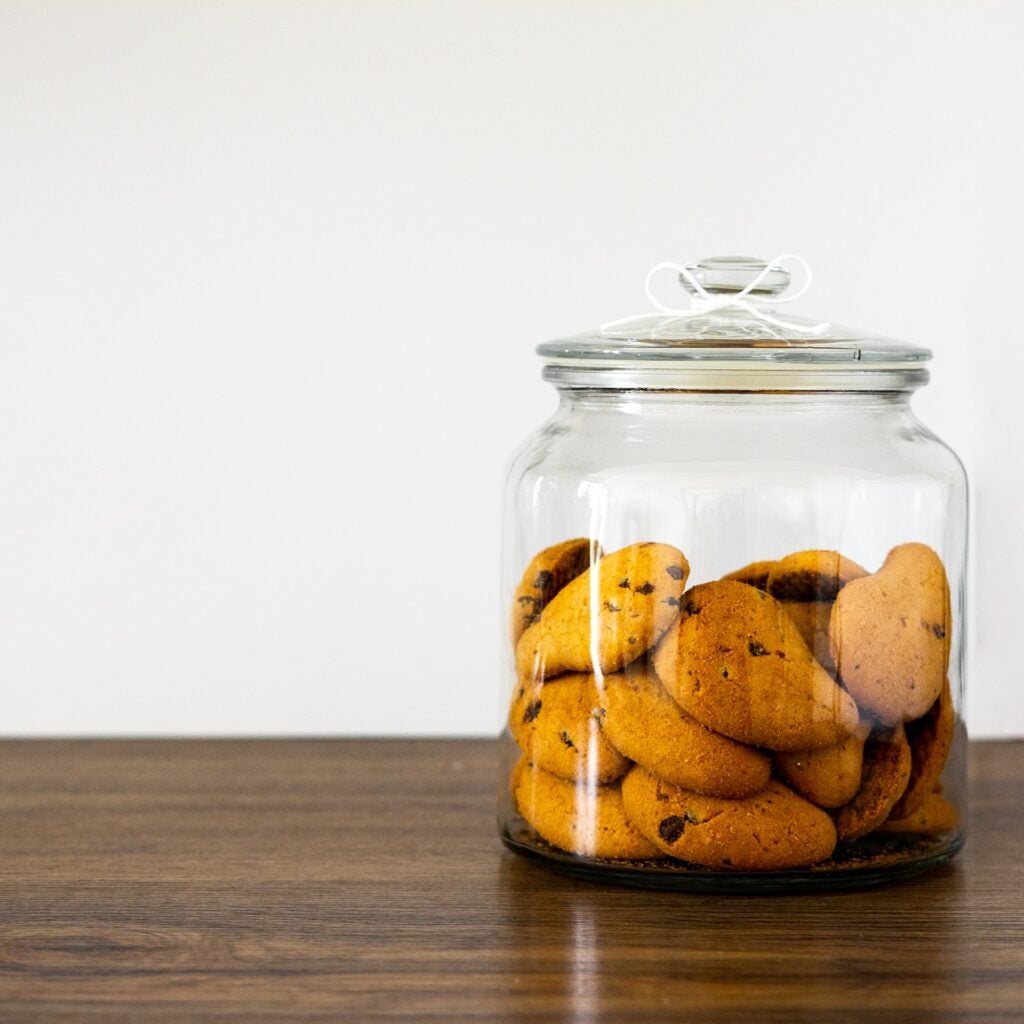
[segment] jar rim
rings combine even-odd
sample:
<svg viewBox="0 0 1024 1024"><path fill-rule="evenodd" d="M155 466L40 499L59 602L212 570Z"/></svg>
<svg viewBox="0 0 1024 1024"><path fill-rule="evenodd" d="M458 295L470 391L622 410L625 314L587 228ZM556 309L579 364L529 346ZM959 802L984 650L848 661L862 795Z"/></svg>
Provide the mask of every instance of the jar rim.
<svg viewBox="0 0 1024 1024"><path fill-rule="evenodd" d="M929 381L929 373L923 362L908 365L895 362L848 363L828 366L813 363L771 362L753 366L737 361L680 362L675 364L634 362L626 365L595 362L548 360L542 371L542 378L558 387L620 391L639 390L725 392L853 392L894 393L915 391Z"/></svg>

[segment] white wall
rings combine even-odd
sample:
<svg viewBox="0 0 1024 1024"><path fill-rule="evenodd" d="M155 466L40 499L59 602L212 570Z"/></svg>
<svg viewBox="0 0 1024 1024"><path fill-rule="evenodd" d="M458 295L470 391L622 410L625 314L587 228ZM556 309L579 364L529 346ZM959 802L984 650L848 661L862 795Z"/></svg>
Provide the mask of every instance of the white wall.
<svg viewBox="0 0 1024 1024"><path fill-rule="evenodd" d="M538 341L643 309L642 278L650 263L727 252L801 252L817 270L816 286L798 310L932 345L934 376L916 408L964 457L975 483L976 593L970 720L976 734L1024 734L1019 585L1024 578L1020 293L1024 276L1022 112L1024 5L992 2L491 2L4 2L0 14L0 733L486 733L496 726L498 502L505 458L554 406L531 348Z"/></svg>

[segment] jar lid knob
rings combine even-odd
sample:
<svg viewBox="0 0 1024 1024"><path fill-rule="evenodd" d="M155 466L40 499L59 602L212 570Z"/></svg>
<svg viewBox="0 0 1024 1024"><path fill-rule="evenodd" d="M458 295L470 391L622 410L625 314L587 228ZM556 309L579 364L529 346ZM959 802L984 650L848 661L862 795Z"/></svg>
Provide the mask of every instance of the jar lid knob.
<svg viewBox="0 0 1024 1024"><path fill-rule="evenodd" d="M707 258L684 266L685 273L679 273L679 281L690 294L704 298L711 295L726 296L740 293L758 296L775 296L781 294L791 283L791 274L778 262L743 256L721 256Z"/></svg>
<svg viewBox="0 0 1024 1024"><path fill-rule="evenodd" d="M801 335L822 335L830 329L827 323L800 323L794 320L781 320L765 311L766 306L791 302L803 295L811 285L812 274L805 260L795 254L783 253L769 261L746 257L715 257L684 266L670 261L657 264L648 272L644 286L648 299L657 310L669 316L676 323L720 312L734 321L738 314L775 327L793 331ZM666 305L655 295L652 287L655 277L664 270L673 271L692 296L689 309L681 309ZM803 284L791 295L781 296L791 282L791 275L783 266L783 262L796 262L804 272ZM601 325L601 334L607 334L635 321L645 319L649 314L641 314Z"/></svg>

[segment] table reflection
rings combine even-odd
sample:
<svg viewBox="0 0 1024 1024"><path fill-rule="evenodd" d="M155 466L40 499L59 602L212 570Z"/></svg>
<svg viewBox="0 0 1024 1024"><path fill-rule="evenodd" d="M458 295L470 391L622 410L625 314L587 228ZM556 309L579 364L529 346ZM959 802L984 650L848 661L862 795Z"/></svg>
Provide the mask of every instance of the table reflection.
<svg viewBox="0 0 1024 1024"><path fill-rule="evenodd" d="M914 1021L947 1020L957 1004L959 952L965 939L965 880L955 863L922 877L869 890L780 896L725 896L637 890L589 883L558 874L540 864L507 854L500 863L502 947L509 951L507 974L519 996L529 992L544 997L544 1007L571 1021L619 1020L660 1011L676 1020L715 1020L729 1012L777 1011L782 1019L822 1019L839 1011L883 1010L891 1005L914 1006ZM914 972L906 971L908 949L913 951Z"/></svg>

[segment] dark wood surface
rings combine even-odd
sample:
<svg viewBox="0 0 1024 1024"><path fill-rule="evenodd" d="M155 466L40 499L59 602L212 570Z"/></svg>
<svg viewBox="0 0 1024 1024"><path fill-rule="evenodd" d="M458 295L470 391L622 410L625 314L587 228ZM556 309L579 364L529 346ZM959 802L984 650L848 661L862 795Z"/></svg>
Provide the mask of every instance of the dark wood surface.
<svg viewBox="0 0 1024 1024"><path fill-rule="evenodd" d="M869 1021L1024 1021L1024 743L975 744L971 756L972 827L962 856L929 875L870 890L795 896L710 896L622 889L569 879L504 851L495 832L494 744L478 741L13 741L0 743L0 1022L305 1022L309 1021L572 1022Z"/></svg>

